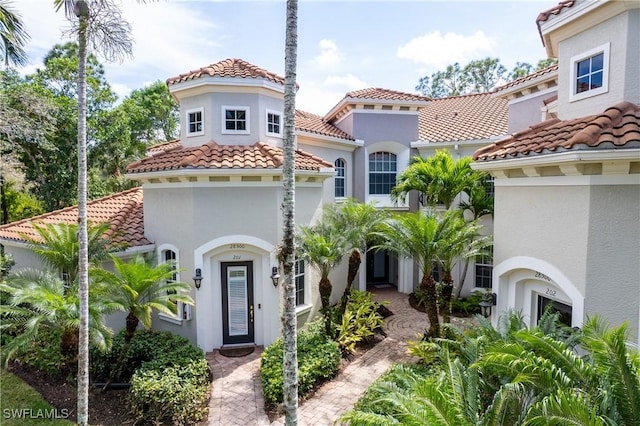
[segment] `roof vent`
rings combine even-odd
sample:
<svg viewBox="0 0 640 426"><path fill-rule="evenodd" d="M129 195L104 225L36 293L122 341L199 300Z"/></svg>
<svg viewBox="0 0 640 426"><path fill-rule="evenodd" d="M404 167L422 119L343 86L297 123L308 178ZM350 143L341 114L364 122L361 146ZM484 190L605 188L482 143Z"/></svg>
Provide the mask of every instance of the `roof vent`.
<svg viewBox="0 0 640 426"><path fill-rule="evenodd" d="M453 117L457 117L459 115L459 111L455 110L453 112Z"/></svg>

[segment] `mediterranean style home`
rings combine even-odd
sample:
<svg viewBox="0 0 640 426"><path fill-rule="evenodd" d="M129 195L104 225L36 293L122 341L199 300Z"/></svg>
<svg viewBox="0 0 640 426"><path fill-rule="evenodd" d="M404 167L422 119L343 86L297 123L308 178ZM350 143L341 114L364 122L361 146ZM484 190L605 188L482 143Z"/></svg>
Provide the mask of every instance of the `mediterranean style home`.
<svg viewBox="0 0 640 426"><path fill-rule="evenodd" d="M640 30L640 7L637 2L567 1L538 17L539 30L550 56L558 58L558 64L486 93L437 99L375 87L348 93L324 117L296 110L296 225L311 225L322 219L323 206L353 198L395 211L414 211L420 208L419 194L410 194L405 203L394 203L388 194L413 155L430 156L438 149L448 149L455 158L474 155L476 167L492 174L495 184L495 219L484 217L487 232L495 235L494 259L480 258L462 278L462 266L456 276L464 279L463 295L480 289L496 293L497 312L510 308L520 309L534 325L541 309L550 304L565 314L568 322L579 327L586 316L600 311L615 323L629 320L637 336L640 299L640 131L639 100L640 40L632 35ZM128 247L120 256L149 253L159 261L177 263L176 279L189 282L197 276L191 291L196 306L180 306L177 316L158 315L153 327L184 335L206 351L228 345L269 344L280 335L280 291L276 251L282 237L282 154L284 78L239 59L227 59L166 80L169 90L180 105L180 139L149 148L147 157L128 166L127 175L142 186L90 202L88 212L91 221L111 223L111 229ZM363 290L369 285L390 285L408 294L421 279L413 262L381 251L366 254L356 285ZM71 207L0 227L0 241L14 257L17 269L39 263L24 241L34 234L32 222L76 222L77 207ZM299 325L318 312L317 273L299 260L295 267ZM345 263L332 274L335 302L344 289L347 268Z"/></svg>

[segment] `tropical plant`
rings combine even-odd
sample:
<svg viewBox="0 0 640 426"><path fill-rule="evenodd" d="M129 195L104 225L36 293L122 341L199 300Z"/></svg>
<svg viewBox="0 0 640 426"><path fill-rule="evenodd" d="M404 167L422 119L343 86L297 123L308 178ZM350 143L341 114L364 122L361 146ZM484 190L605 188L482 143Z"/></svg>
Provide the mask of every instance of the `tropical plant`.
<svg viewBox="0 0 640 426"><path fill-rule="evenodd" d="M298 239L299 243L299 257L304 260L317 269L320 274L319 289L321 301L321 311L325 321L325 333L330 338L334 338L334 333L332 325L330 299L332 291L332 285L328 275L341 261L345 251L346 243L343 230L325 222L323 222L311 227L301 227Z"/></svg>
<svg viewBox="0 0 640 426"><path fill-rule="evenodd" d="M91 269L91 275L94 281L100 283L110 289L109 305L127 312L124 341L119 358L113 368L111 377L103 389L107 390L114 377L118 376L128 352L137 327L141 323L146 329L150 329L152 321L152 312L157 311L170 315L177 314L176 302L193 305L193 299L185 293L191 289L187 283L173 280L174 266L169 263L165 263L154 266L149 264L142 255L137 255L127 263L113 254L111 258L114 266L114 272L98 268Z"/></svg>
<svg viewBox="0 0 640 426"><path fill-rule="evenodd" d="M366 204L361 203L354 199L348 199L339 205L333 204L327 208L325 220L333 226L341 230L343 234L350 252L348 263L347 283L340 304L340 315L344 314L346 308L348 303L354 280L358 275L362 260L362 256L367 250L367 245L371 238L373 232L379 225L385 216L385 212L376 208L374 204L370 203Z"/></svg>
<svg viewBox="0 0 640 426"><path fill-rule="evenodd" d="M34 342L50 331L59 331L61 335L60 352L66 361L66 367L72 370L78 354L78 331L80 323L79 312L79 301L76 282L66 283L53 272L28 269L22 269L8 277L5 282L0 283L0 290L7 293L8 297L0 307L2 318L1 330L12 337L2 348L2 361L4 366L23 351L27 351ZM89 295L89 336L93 344L102 350L110 348L112 332L104 323L104 316L115 311L113 306L104 302L106 295L104 287L93 286Z"/></svg>
<svg viewBox="0 0 640 426"><path fill-rule="evenodd" d="M11 1L3 0L0 3L0 51L5 67L9 67L9 64L20 65L25 65L27 61L27 56L23 49L29 38L29 36L24 28L22 20L20 16L16 11L12 10Z"/></svg>
<svg viewBox="0 0 640 426"><path fill-rule="evenodd" d="M40 223L35 222L31 224L39 237L35 238L25 237L31 250L48 266L62 274L67 282L75 282L78 276L80 259L79 255L78 224L74 223ZM110 223L102 223L90 224L88 230L87 248L89 261L93 264L97 264L108 257L109 253L122 247L113 244L113 234L109 235Z"/></svg>
<svg viewBox="0 0 640 426"><path fill-rule="evenodd" d="M399 214L383 222L377 232L380 243L374 249L385 249L408 258L413 258L416 262L422 275L420 286L425 298L425 305L429 323L429 329L424 333L427 338L440 337L440 323L438 314L436 283L432 275L434 265L438 260L443 247L451 242L446 240L451 228L456 223L457 213L453 211L446 212L443 216L436 214L432 209L423 211Z"/></svg>
<svg viewBox="0 0 640 426"><path fill-rule="evenodd" d="M282 296L283 300L282 328L283 338L283 383L285 422L286 426L295 426L297 422L298 392L298 380L296 294L294 275L295 237L295 104L296 90L297 46L297 20L298 4L297 0L286 0L285 52L285 68L283 131L283 240L281 247L280 260L283 267L284 275Z"/></svg>
<svg viewBox="0 0 640 426"><path fill-rule="evenodd" d="M457 196L474 182L484 176L483 172L473 170L470 166L471 157L464 157L458 160L454 160L450 152L445 149L438 149L434 156L423 158L415 155L411 160L409 166L398 176L397 185L391 190L391 195L394 200L404 200L410 191L416 190L424 194L427 204L433 207L439 204L445 205L446 210L450 208Z"/></svg>
<svg viewBox="0 0 640 426"><path fill-rule="evenodd" d="M368 339L381 329L384 321L383 317L378 311L381 304L373 300L373 296L370 292L354 290L348 304L345 312L337 326L338 335L336 341L343 352L347 354L354 353L357 345Z"/></svg>

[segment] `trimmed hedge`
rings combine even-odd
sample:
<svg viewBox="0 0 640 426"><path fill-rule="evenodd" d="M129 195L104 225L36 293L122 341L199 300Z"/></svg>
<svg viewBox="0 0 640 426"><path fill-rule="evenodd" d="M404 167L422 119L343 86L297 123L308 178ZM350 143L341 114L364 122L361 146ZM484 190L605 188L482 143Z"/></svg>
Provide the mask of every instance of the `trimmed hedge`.
<svg viewBox="0 0 640 426"><path fill-rule="evenodd" d="M336 342L324 336L320 327L315 327L298 332L297 352L298 356L298 397L304 397L318 385L334 377L338 372L341 360L341 353ZM283 402L283 340L280 338L267 347L262 354L260 371L265 402L274 404Z"/></svg>

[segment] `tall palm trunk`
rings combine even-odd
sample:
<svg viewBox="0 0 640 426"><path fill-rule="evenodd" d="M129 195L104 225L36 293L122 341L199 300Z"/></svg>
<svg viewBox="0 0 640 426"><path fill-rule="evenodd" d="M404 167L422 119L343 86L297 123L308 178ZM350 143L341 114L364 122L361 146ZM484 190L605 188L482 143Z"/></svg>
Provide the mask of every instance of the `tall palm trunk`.
<svg viewBox="0 0 640 426"><path fill-rule="evenodd" d="M129 352L134 335L139 323L138 317L133 312L129 312L126 318L126 324L124 338L124 343L121 349L116 362L111 371L108 379L101 391L103 393L108 390L115 379L119 378L126 358Z"/></svg>
<svg viewBox="0 0 640 426"><path fill-rule="evenodd" d="M437 299L436 283L431 274L424 274L420 284L425 296L426 311L429 322L429 329L426 331L425 338L435 338L440 337L440 328L438 312Z"/></svg>
<svg viewBox="0 0 640 426"><path fill-rule="evenodd" d="M346 311L346 307L350 299L352 289L355 278L358 274L361 263L361 256L358 250L353 250L350 255L349 259L348 268L347 284L341 299L340 310L340 320Z"/></svg>
<svg viewBox="0 0 640 426"><path fill-rule="evenodd" d="M460 299L461 293L461 291L464 285L470 262L470 258L466 258L464 266L463 271L460 278L460 282L457 288L456 289L456 299Z"/></svg>
<svg viewBox="0 0 640 426"><path fill-rule="evenodd" d="M77 405L78 412L77 419L78 425L88 425L88 398L89 380L88 369L89 365L88 298L88 245L87 222L87 173L86 140L87 131L86 126L86 77L88 6L85 0L78 0L75 4L75 12L79 19L78 44L78 169L78 225L79 265L78 271L79 307L80 320L79 329Z"/></svg>
<svg viewBox="0 0 640 426"><path fill-rule="evenodd" d="M327 277L322 277L319 283L319 291L321 300L322 312L324 317L325 325L325 333L328 338L333 338L333 334L331 324L330 298L332 291L332 285L330 281Z"/></svg>
<svg viewBox="0 0 640 426"><path fill-rule="evenodd" d="M453 289L454 282L450 271L444 273L442 281L443 285L442 290L442 309L443 323L449 323L451 316L451 304Z"/></svg>
<svg viewBox="0 0 640 426"><path fill-rule="evenodd" d="M295 229L295 166L295 133L295 95L297 52L297 0L287 0L286 15L284 111L283 170L283 244L281 255L284 272L283 295L284 299L282 321L283 343L283 386L285 417L285 422L287 426L297 425L298 392L297 329L295 283L294 277Z"/></svg>

